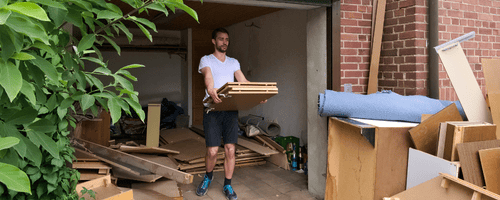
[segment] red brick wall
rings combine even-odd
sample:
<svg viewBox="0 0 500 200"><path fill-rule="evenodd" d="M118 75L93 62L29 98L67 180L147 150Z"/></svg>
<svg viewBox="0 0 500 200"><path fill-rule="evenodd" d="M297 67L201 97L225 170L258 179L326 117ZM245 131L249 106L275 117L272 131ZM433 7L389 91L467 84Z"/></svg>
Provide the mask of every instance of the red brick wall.
<svg viewBox="0 0 500 200"><path fill-rule="evenodd" d="M439 40L440 44L475 30L476 37L461 44L464 51L475 76L484 94L486 94L485 82L480 59L485 58L500 57L500 1L496 0L441 0L439 3ZM454 90L443 66L440 63L440 99L453 100L458 100Z"/></svg>
<svg viewBox="0 0 500 200"><path fill-rule="evenodd" d="M403 95L427 95L428 63L427 41L428 35L427 28L427 0L387 0L379 72L379 90L391 90ZM480 86L484 90L484 78L481 67L480 58L500 57L500 1L496 0L439 0L439 42L443 43L471 31L476 31L476 38L462 44L465 52ZM349 83L353 84L353 91L357 93L366 93L369 73L372 7L372 0L341 0L341 84ZM440 63L440 99L457 100L456 96L444 69Z"/></svg>

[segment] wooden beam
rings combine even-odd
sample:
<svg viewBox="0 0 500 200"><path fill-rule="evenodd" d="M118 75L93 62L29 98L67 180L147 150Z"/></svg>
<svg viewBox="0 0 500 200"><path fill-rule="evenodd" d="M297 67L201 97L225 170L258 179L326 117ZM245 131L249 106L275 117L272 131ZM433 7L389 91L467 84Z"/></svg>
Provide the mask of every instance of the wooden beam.
<svg viewBox="0 0 500 200"><path fill-rule="evenodd" d="M241 137L238 138L238 142L237 144L247 148L256 152L263 155L271 155L279 153L278 151L270 149L254 143Z"/></svg>
<svg viewBox="0 0 500 200"><path fill-rule="evenodd" d="M192 175L180 171L148 160L106 147L90 142L84 140L78 139L74 139L78 142L84 145L88 149L94 153L94 154L113 158L114 159L128 164L135 167L140 168L165 177L176 181L180 183L187 184L192 183L193 179Z"/></svg>
<svg viewBox="0 0 500 200"><path fill-rule="evenodd" d="M378 91L378 75L379 69L380 55L382 39L384 24L384 19L386 7L386 0L379 0L377 3L377 11L375 23L375 28L372 40L371 59L370 65L369 80L368 85L367 94L371 94Z"/></svg>

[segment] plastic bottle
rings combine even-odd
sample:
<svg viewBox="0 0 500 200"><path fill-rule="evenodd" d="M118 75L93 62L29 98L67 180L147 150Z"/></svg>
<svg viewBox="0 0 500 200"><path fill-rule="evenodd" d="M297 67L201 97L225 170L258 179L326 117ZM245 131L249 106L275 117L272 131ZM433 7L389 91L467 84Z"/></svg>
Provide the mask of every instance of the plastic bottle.
<svg viewBox="0 0 500 200"><path fill-rule="evenodd" d="M298 165L297 161L297 158L295 149L295 145L293 145L293 149L291 158L292 168L293 171L297 170L297 166L298 168L297 163Z"/></svg>
<svg viewBox="0 0 500 200"><path fill-rule="evenodd" d="M304 165L303 161L302 150L302 148L299 148L298 163L299 168L298 166L298 168L299 170L304 168L303 163Z"/></svg>

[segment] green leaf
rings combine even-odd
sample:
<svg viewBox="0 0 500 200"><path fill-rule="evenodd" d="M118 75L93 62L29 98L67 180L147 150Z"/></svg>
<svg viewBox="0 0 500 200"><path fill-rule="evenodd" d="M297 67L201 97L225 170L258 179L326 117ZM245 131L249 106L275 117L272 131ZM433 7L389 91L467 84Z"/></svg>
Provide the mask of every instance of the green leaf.
<svg viewBox="0 0 500 200"><path fill-rule="evenodd" d="M138 18L134 16L131 16L130 18L147 26L151 29L155 31L156 33L157 31L156 27L154 23L144 18Z"/></svg>
<svg viewBox="0 0 500 200"><path fill-rule="evenodd" d="M18 60L30 60L35 59L35 57L29 54L24 52L19 52L21 53L14 53L14 54L11 58Z"/></svg>
<svg viewBox="0 0 500 200"><path fill-rule="evenodd" d="M89 2L78 0L71 0L69 1L80 7L81 8L86 9L84 10L90 11L92 10L92 6Z"/></svg>
<svg viewBox="0 0 500 200"><path fill-rule="evenodd" d="M88 82L92 82L94 87L95 85L99 90L100 91L102 92L104 89L103 83L97 78L92 75L88 74L85 74L88 79L91 80Z"/></svg>
<svg viewBox="0 0 500 200"><path fill-rule="evenodd" d="M23 138L26 138L20 133L19 132L15 126L10 124L0 123L0 135L4 137L15 137L19 139L20 141L18 144L13 147L22 159L23 158L25 157L27 152L26 149L27 148Z"/></svg>
<svg viewBox="0 0 500 200"><path fill-rule="evenodd" d="M13 147L13 146L18 144L20 140L18 138L12 137L3 137L5 138L0 138L0 150L9 149L7 148Z"/></svg>
<svg viewBox="0 0 500 200"><path fill-rule="evenodd" d="M135 2L134 0L122 0L122 2L124 2L128 4L129 5L134 8L138 8L139 7Z"/></svg>
<svg viewBox="0 0 500 200"><path fill-rule="evenodd" d="M7 153L5 154L3 158L0 159L0 163L4 163L12 165L18 167L21 160L18 154L14 149L6 149ZM17 144L16 146L18 146Z"/></svg>
<svg viewBox="0 0 500 200"><path fill-rule="evenodd" d="M116 73L116 74L120 74L125 76L131 80L136 81L137 81L137 78L130 73L129 71L125 70L118 70Z"/></svg>
<svg viewBox="0 0 500 200"><path fill-rule="evenodd" d="M16 47L15 49L14 43L8 32L7 27L1 26L0 27L0 35L3 37L0 37L0 44L2 48L0 54L1 52L1 58L5 61L7 61L16 51Z"/></svg>
<svg viewBox="0 0 500 200"><path fill-rule="evenodd" d="M96 68L93 72L95 73L99 73L105 75L111 75L111 72L108 68L104 67L100 67Z"/></svg>
<svg viewBox="0 0 500 200"><path fill-rule="evenodd" d="M11 15L12 11L3 9L0 9L0 25L1 25L5 24L10 15Z"/></svg>
<svg viewBox="0 0 500 200"><path fill-rule="evenodd" d="M115 19L123 17L122 16L121 14L108 10L102 10L98 12L97 13L97 19L113 19L111 20Z"/></svg>
<svg viewBox="0 0 500 200"><path fill-rule="evenodd" d="M57 104L57 98L55 94L53 95L51 95L49 99L48 98L46 106L50 112L51 111L55 108L56 108Z"/></svg>
<svg viewBox="0 0 500 200"><path fill-rule="evenodd" d="M68 110L67 108L57 107L57 113L59 117L59 119L60 119L62 120L66 115L68 111Z"/></svg>
<svg viewBox="0 0 500 200"><path fill-rule="evenodd" d="M0 150L0 159L3 159L8 151L8 149L3 149L5 150Z"/></svg>
<svg viewBox="0 0 500 200"><path fill-rule="evenodd" d="M135 90L133 88L133 84L128 80L124 78L119 75L113 75L113 76L117 82L121 85L122 85L122 87L130 91L131 91Z"/></svg>
<svg viewBox="0 0 500 200"><path fill-rule="evenodd" d="M169 13L168 11L165 7L165 6L160 3L156 2L151 4L147 6L146 7L146 8L162 12L164 13L167 18Z"/></svg>
<svg viewBox="0 0 500 200"><path fill-rule="evenodd" d="M168 6L171 5L177 7L175 8L179 8L187 13L192 17L199 23L198 19L198 15L197 15L196 11L195 11L186 5L181 2L183 1L177 2L168 1L164 3Z"/></svg>
<svg viewBox="0 0 500 200"><path fill-rule="evenodd" d="M33 106L35 106L37 101L35 94L35 90L34 86L30 83L24 80L23 81L22 86L20 92L24 95L26 96Z"/></svg>
<svg viewBox="0 0 500 200"><path fill-rule="evenodd" d="M124 32L127 37L129 41L129 43L132 41L133 37L132 33L130 33L130 32L125 26L122 22L118 22L120 23L112 24L117 27Z"/></svg>
<svg viewBox="0 0 500 200"><path fill-rule="evenodd" d="M6 119L5 120L6 123L14 125L25 124L27 124L33 122L36 118L38 114L38 111L29 106L27 106L21 110L17 111L17 112L10 116Z"/></svg>
<svg viewBox="0 0 500 200"><path fill-rule="evenodd" d="M33 60L30 60L33 64L42 70L48 78L54 82L57 82L58 80L58 74L55 67L49 62L45 59L35 54L31 54L37 59Z"/></svg>
<svg viewBox="0 0 500 200"><path fill-rule="evenodd" d="M143 26L139 23L135 22L136 24L142 31L145 35L151 42L153 41L152 37L150 33L147 29L143 28L145 27Z"/></svg>
<svg viewBox="0 0 500 200"><path fill-rule="evenodd" d="M7 164L3 163L0 163L0 182L4 183L7 187L8 189L20 192L23 192L31 194L31 190L30 183L28 176L22 171L18 168L12 165Z"/></svg>
<svg viewBox="0 0 500 200"><path fill-rule="evenodd" d="M112 124L115 124L120 119L121 115L121 109L120 105L118 101L119 101L119 97L115 97L108 100L108 107L110 111L112 122Z"/></svg>
<svg viewBox="0 0 500 200"><path fill-rule="evenodd" d="M95 98L93 96L88 94L84 94L81 101L82 110L84 111L91 107L95 102Z"/></svg>
<svg viewBox="0 0 500 200"><path fill-rule="evenodd" d="M116 13L118 13L121 17L123 14L121 10L120 7L119 7L116 5L112 3L106 3L106 5L105 3L106 7Z"/></svg>
<svg viewBox="0 0 500 200"><path fill-rule="evenodd" d="M48 174L44 174L43 177L46 181L47 180L48 183L53 184L57 184L57 181L58 173L52 173Z"/></svg>
<svg viewBox="0 0 500 200"><path fill-rule="evenodd" d="M61 102L59 107L64 108L64 109L68 108L74 103L74 99L73 99L69 97L70 98L66 98Z"/></svg>
<svg viewBox="0 0 500 200"><path fill-rule="evenodd" d="M30 2L17 2L4 7L2 8L25 15L42 21L50 21L45 11L41 7L34 3Z"/></svg>
<svg viewBox="0 0 500 200"><path fill-rule="evenodd" d="M77 86L79 90L84 91L86 89L87 83L84 73L82 71L78 70L79 71L75 71L74 75L78 81L78 85Z"/></svg>
<svg viewBox="0 0 500 200"><path fill-rule="evenodd" d="M83 52L83 51L88 49L92 47L96 39L95 34L89 34L85 36L80 40L80 41L77 48L78 48L78 52Z"/></svg>
<svg viewBox="0 0 500 200"><path fill-rule="evenodd" d="M119 55L121 55L121 49L113 40L106 36L102 35L101 36L103 37L114 47L118 54Z"/></svg>
<svg viewBox="0 0 500 200"><path fill-rule="evenodd" d="M67 10L65 6L61 3L55 1L49 0L29 0L29 1L38 3L44 5L51 7L60 9L65 10Z"/></svg>
<svg viewBox="0 0 500 200"><path fill-rule="evenodd" d="M51 164L57 167L62 167L64 163L64 160L60 159L55 159L55 158L51 160Z"/></svg>
<svg viewBox="0 0 500 200"><path fill-rule="evenodd" d="M0 8L6 6L8 4L9 0L0 0Z"/></svg>
<svg viewBox="0 0 500 200"><path fill-rule="evenodd" d="M38 196L38 199L40 199L40 197L44 194L48 192L46 192L47 190L47 184L49 183L45 182L42 182L42 181L37 185L36 192Z"/></svg>
<svg viewBox="0 0 500 200"><path fill-rule="evenodd" d="M44 134L44 133L32 131L28 131L27 134L31 141L35 143L35 145L41 146L46 150L55 158L59 159L59 149L58 149L56 144L53 139Z"/></svg>
<svg viewBox="0 0 500 200"><path fill-rule="evenodd" d="M0 84L4 89L11 102L17 97L17 95L21 89L22 85L22 81L23 81L21 73L19 70L13 63L9 62L7 64L0 62Z"/></svg>
<svg viewBox="0 0 500 200"><path fill-rule="evenodd" d="M36 41L33 45L32 43L32 47L36 47L37 48L45 51L51 55L52 55L56 54L54 50L52 48L45 44L37 41L37 43Z"/></svg>
<svg viewBox="0 0 500 200"><path fill-rule="evenodd" d="M53 21L54 22L54 26L58 27L62 25L64 23L65 19L68 14L68 10L65 8L66 9L62 9L54 7L48 7L47 9L49 16Z"/></svg>
<svg viewBox="0 0 500 200"><path fill-rule="evenodd" d="M107 64L100 60L96 58L92 57L83 57L81 59L83 60L87 60L98 64L104 67L108 66L107 65Z"/></svg>
<svg viewBox="0 0 500 200"><path fill-rule="evenodd" d="M29 125L28 127L34 131L35 131L38 133L51 133L55 131L56 131L56 127L50 120L46 119L41 119ZM37 143L34 140L35 144ZM54 157L56 157L55 155Z"/></svg>
<svg viewBox="0 0 500 200"><path fill-rule="evenodd" d="M69 9L68 7L68 12L66 18L67 21L72 24L80 28L84 28L84 26L82 18L81 11L78 10L71 7Z"/></svg>
<svg viewBox="0 0 500 200"><path fill-rule="evenodd" d="M118 70L123 70L127 69L138 68L145 67L144 65L140 64L130 64L132 65L128 65L121 68Z"/></svg>
<svg viewBox="0 0 500 200"><path fill-rule="evenodd" d="M144 110L143 110L141 105L136 101L133 100L129 98L124 98L127 102L134 110L138 115L141 120L144 120L145 118L145 114Z"/></svg>

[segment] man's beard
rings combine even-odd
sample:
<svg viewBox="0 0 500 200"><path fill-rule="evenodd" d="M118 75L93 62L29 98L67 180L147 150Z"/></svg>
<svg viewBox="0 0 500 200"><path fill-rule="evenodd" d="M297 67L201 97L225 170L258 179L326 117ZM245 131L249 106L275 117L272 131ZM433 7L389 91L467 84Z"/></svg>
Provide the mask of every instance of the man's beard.
<svg viewBox="0 0 500 200"><path fill-rule="evenodd" d="M220 45L222 46L216 46L216 49L220 52L225 53L227 51L227 47L228 46L224 45ZM224 46L226 47L225 49L223 49L221 48Z"/></svg>

